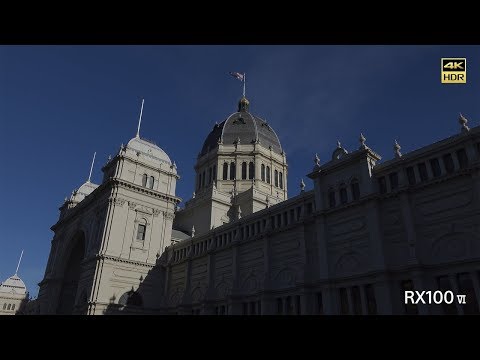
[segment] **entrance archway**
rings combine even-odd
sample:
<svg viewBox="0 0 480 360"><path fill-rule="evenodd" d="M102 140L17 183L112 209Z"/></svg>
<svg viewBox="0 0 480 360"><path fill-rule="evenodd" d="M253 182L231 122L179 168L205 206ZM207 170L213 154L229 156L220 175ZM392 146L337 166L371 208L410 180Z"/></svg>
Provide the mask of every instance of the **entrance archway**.
<svg viewBox="0 0 480 360"><path fill-rule="evenodd" d="M73 246L65 266L63 279L61 287L57 310L57 314L72 314L74 309L80 274L81 269L80 264L84 257L85 249L85 237L83 233L80 233L72 239Z"/></svg>

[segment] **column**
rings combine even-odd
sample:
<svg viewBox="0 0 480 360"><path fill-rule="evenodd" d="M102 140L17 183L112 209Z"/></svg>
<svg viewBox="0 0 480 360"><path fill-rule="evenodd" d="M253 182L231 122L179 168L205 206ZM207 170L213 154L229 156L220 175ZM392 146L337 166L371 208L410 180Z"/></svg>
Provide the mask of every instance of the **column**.
<svg viewBox="0 0 480 360"><path fill-rule="evenodd" d="M353 299L351 291L351 287L346 287L348 302L348 314L353 315L354 313Z"/></svg>
<svg viewBox="0 0 480 360"><path fill-rule="evenodd" d="M450 282L451 288L453 291L455 297L454 301L455 307L456 305L457 313L460 315L464 315L463 307L459 304L457 298L456 300L456 295L459 294L458 284L457 283L455 274L448 274Z"/></svg>
<svg viewBox="0 0 480 360"><path fill-rule="evenodd" d="M428 176L429 179L433 179L434 178L433 173L433 172L430 161L429 160L425 160L426 167Z"/></svg>
<svg viewBox="0 0 480 360"><path fill-rule="evenodd" d="M362 314L364 315L368 315L368 306L367 302L365 286L363 285L359 285L360 291L361 300L362 310Z"/></svg>
<svg viewBox="0 0 480 360"><path fill-rule="evenodd" d="M455 151L452 151L451 155L453 160L454 166L454 171L456 171L460 170L460 165L458 160L457 155Z"/></svg>

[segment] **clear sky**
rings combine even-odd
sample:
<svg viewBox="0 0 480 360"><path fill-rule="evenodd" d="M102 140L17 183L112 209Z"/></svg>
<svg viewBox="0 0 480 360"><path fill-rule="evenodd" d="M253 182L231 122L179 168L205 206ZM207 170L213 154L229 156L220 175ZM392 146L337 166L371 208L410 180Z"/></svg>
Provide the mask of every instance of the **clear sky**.
<svg viewBox="0 0 480 360"><path fill-rule="evenodd" d="M360 131L367 137L367 144L387 160L393 158L393 142L397 139L404 153L457 133L460 128L457 119L460 111L468 118L471 127L480 125L480 46L0 46L0 152L3 156L0 180L1 201L0 224L0 282L14 273L21 250L25 251L19 273L31 294L37 296L39 282L43 277L53 235L50 227L56 222L63 199L87 179L92 155L97 152L92 182L101 182L101 169L110 154L114 154L135 135L141 100L145 98L141 136L154 141L176 162L181 179L177 184L177 195L187 201L194 190L194 163L205 138L214 125L236 110L242 83L229 75L229 71L246 72L251 112L267 119L276 131L286 152L289 166L288 187L290 197L297 195L302 176L309 189L313 186L305 175L312 169L316 151L323 162L329 160L338 140L349 150L357 149ZM467 85L440 84L440 61L441 57L467 57Z"/></svg>

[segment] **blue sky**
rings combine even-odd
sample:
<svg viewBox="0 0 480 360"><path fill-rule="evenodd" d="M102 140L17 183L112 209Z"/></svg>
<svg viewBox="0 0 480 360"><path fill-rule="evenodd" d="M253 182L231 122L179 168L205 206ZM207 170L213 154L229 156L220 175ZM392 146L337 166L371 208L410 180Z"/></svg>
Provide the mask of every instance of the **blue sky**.
<svg viewBox="0 0 480 360"><path fill-rule="evenodd" d="M156 142L176 161L181 178L176 193L186 201L192 195L194 176L193 167L204 140L214 124L234 111L241 92L241 83L228 75L229 71L246 72L251 112L267 119L276 131L286 152L289 165L288 188L290 197L298 195L300 178L304 178L309 189L313 184L304 176L312 169L315 151L324 162L329 159L338 139L348 149L357 149L360 131L366 136L368 145L388 160L393 157L393 141L397 139L404 153L459 132L458 113L462 112L470 121L471 127L480 125L480 46L0 46L0 114L2 169L0 184L2 204L0 216L0 281L14 273L21 250L26 249L19 273L33 296L38 292L37 284L43 277L53 234L50 228L58 219L58 209L64 198L87 179L93 151L98 153L91 181L101 182L101 168L108 157L135 135L141 99L145 98L141 135ZM467 85L441 85L440 80L440 61L441 57L467 57Z"/></svg>

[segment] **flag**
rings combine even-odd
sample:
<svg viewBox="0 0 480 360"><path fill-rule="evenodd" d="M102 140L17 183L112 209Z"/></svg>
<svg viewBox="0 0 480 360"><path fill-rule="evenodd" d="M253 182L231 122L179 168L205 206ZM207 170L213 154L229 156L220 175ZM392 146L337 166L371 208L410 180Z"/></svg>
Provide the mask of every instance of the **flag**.
<svg viewBox="0 0 480 360"><path fill-rule="evenodd" d="M242 74L238 72L230 72L230 76L231 75L237 79L243 82L244 80L244 74Z"/></svg>

